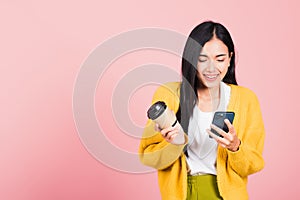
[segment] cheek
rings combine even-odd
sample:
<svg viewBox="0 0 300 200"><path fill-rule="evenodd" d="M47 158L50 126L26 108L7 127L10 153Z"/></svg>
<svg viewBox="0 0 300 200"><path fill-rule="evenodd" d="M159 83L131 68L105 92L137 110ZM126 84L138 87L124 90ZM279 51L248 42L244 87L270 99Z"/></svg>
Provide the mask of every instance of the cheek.
<svg viewBox="0 0 300 200"><path fill-rule="evenodd" d="M228 60L227 62L221 63L219 64L217 68L218 68L218 69L221 73L225 73L226 75L229 66L230 64Z"/></svg>
<svg viewBox="0 0 300 200"><path fill-rule="evenodd" d="M198 65L197 68L197 77L202 80L203 80L203 76L202 72L203 72L205 68L204 69L203 65Z"/></svg>
<svg viewBox="0 0 300 200"><path fill-rule="evenodd" d="M223 66L219 66L218 69L221 73L224 73L225 71L225 74L228 68L226 65L221 65Z"/></svg>
<svg viewBox="0 0 300 200"><path fill-rule="evenodd" d="M228 70L228 67L224 67L221 72L221 78L222 80L225 76Z"/></svg>
<svg viewBox="0 0 300 200"><path fill-rule="evenodd" d="M206 68L205 64L201 63L198 63L197 65L197 69L198 73L202 71Z"/></svg>

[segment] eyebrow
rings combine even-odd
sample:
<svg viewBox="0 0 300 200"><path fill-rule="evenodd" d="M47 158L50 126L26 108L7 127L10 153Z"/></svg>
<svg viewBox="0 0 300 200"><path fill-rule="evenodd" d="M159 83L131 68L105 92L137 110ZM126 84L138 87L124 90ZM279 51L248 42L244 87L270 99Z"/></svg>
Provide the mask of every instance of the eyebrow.
<svg viewBox="0 0 300 200"><path fill-rule="evenodd" d="M227 54L218 54L220 55L216 55L216 57L227 56ZM204 57L208 57L208 56L204 54L200 54L199 57L201 56Z"/></svg>

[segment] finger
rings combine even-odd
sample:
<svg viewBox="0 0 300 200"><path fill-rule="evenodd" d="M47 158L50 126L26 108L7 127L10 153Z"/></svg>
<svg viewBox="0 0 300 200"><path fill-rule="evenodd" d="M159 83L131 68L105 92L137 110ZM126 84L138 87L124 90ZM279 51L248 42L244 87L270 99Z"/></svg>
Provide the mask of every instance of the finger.
<svg viewBox="0 0 300 200"><path fill-rule="evenodd" d="M162 129L160 128L159 124L155 123L154 129L156 130L154 131L161 132Z"/></svg>
<svg viewBox="0 0 300 200"><path fill-rule="evenodd" d="M225 119L224 121L228 128L229 132L229 133L234 134L235 134L235 130L233 125L232 125L228 119Z"/></svg>
<svg viewBox="0 0 300 200"><path fill-rule="evenodd" d="M161 130L161 134L165 137L166 136L168 132L172 131L176 128L172 127L169 127Z"/></svg>
<svg viewBox="0 0 300 200"><path fill-rule="evenodd" d="M178 131L176 130L174 130L169 132L165 135L165 139L170 140L172 140L177 134L178 136Z"/></svg>
<svg viewBox="0 0 300 200"><path fill-rule="evenodd" d="M178 136L178 133L173 134L171 137L170 137L167 139L165 139L169 142L172 142L175 138L176 137Z"/></svg>
<svg viewBox="0 0 300 200"><path fill-rule="evenodd" d="M213 133L210 129L206 129L206 132L214 139L218 142L219 138L222 138Z"/></svg>
<svg viewBox="0 0 300 200"><path fill-rule="evenodd" d="M180 134L176 133L174 134L169 138L172 140L177 136Z"/></svg>
<svg viewBox="0 0 300 200"><path fill-rule="evenodd" d="M227 135L226 132L225 132L220 128L213 124L211 124L211 128L215 130L216 132L224 137L228 136Z"/></svg>
<svg viewBox="0 0 300 200"><path fill-rule="evenodd" d="M207 133L214 139L218 142L216 143L219 143L222 147L226 148L226 146L230 145L230 141L229 141L225 138L220 137L213 133L210 129L206 129Z"/></svg>
<svg viewBox="0 0 300 200"><path fill-rule="evenodd" d="M206 132L214 139L219 143L223 143L223 138L219 136L214 133L209 129L206 129Z"/></svg>

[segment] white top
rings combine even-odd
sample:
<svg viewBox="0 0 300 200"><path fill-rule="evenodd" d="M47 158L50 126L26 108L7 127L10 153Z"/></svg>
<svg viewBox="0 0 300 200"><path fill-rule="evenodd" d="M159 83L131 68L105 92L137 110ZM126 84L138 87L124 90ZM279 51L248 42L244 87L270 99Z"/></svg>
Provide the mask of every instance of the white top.
<svg viewBox="0 0 300 200"><path fill-rule="evenodd" d="M213 118L214 112L203 112L199 109L197 105L193 108L193 115L190 119L188 130L188 136L189 140L187 148L188 153L187 162L191 175L198 173L205 174L212 174L216 175L216 169L217 147L217 143L214 139L209 137L209 135L206 131L206 129L210 129L210 126ZM229 102L230 96L230 92L231 88L223 82L221 82L220 87L220 103L216 111L226 111Z"/></svg>

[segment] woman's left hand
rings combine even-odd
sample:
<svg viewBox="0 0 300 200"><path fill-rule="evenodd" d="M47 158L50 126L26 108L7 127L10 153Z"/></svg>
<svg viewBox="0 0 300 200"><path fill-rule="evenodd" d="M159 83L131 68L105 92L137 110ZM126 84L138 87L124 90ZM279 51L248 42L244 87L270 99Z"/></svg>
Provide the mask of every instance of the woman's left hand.
<svg viewBox="0 0 300 200"><path fill-rule="evenodd" d="M218 143L220 145L224 148L226 148L231 151L235 152L239 149L240 143L240 141L236 134L234 127L227 118L224 121L226 124L228 128L229 132L227 133L220 128L216 126L213 124L211 124L211 128L215 130L218 133L223 136L223 138L218 136L212 132L208 129L206 130L209 135L215 139Z"/></svg>

